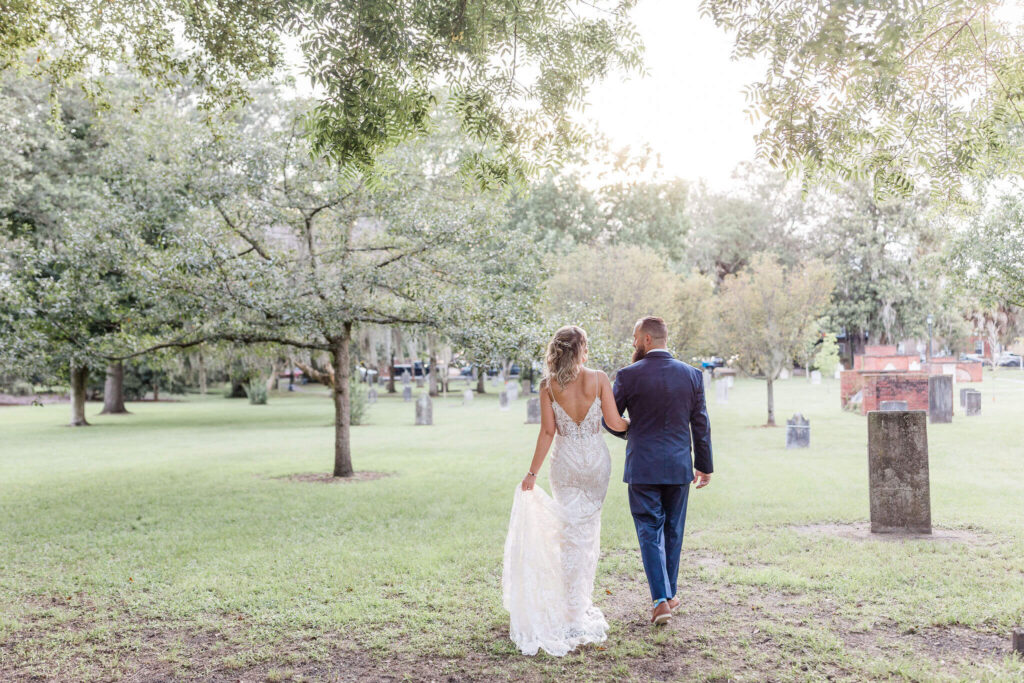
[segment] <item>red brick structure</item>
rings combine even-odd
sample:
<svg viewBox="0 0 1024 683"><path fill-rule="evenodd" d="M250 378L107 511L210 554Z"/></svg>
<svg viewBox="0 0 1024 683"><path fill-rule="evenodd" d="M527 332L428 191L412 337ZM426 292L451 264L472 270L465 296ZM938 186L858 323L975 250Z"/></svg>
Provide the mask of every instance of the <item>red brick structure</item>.
<svg viewBox="0 0 1024 683"><path fill-rule="evenodd" d="M906 401L908 410L928 410L929 392L928 373L890 373L864 374L863 379L861 413L866 415L870 411L878 410L881 401Z"/></svg>
<svg viewBox="0 0 1024 683"><path fill-rule="evenodd" d="M840 376L841 384L840 391L841 405L845 409L856 394L861 391L861 414L877 409L880 402L886 400L906 400L910 410L928 410L928 376L933 375L952 374L957 382L982 382L982 364L978 362L962 362L952 357L933 357L930 362L922 363L917 355L900 355L896 346L876 346L865 347L865 354L854 356L854 369L843 371Z"/></svg>

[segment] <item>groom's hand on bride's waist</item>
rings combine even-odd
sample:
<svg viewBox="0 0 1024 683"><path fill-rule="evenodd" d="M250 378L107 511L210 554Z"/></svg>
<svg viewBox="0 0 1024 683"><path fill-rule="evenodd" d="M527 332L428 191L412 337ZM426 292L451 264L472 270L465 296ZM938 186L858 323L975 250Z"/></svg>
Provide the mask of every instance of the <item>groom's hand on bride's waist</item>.
<svg viewBox="0 0 1024 683"><path fill-rule="evenodd" d="M703 488L709 484L711 475L710 473L704 473L698 470L694 470L694 474L695 476L694 481L697 489Z"/></svg>

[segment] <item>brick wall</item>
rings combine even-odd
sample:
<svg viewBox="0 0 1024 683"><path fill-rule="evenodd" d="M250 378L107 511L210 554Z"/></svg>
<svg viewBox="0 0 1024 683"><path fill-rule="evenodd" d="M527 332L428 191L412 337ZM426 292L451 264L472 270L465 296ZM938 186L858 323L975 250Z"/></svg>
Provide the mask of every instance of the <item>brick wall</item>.
<svg viewBox="0 0 1024 683"><path fill-rule="evenodd" d="M861 390L862 386L862 373L857 370L845 370L840 373L840 389L841 407L845 409L851 397Z"/></svg>
<svg viewBox="0 0 1024 683"><path fill-rule="evenodd" d="M864 374L863 379L863 391L862 414L878 409L880 402L894 400L907 401L908 410L928 410L928 373L879 373L877 374Z"/></svg>
<svg viewBox="0 0 1024 683"><path fill-rule="evenodd" d="M864 356L859 368L866 371L898 371L905 372L909 370L910 363L917 360L917 356L900 356L892 355L890 356Z"/></svg>
<svg viewBox="0 0 1024 683"><path fill-rule="evenodd" d="M898 346L894 345L870 345L866 346L865 345L864 356L898 356Z"/></svg>

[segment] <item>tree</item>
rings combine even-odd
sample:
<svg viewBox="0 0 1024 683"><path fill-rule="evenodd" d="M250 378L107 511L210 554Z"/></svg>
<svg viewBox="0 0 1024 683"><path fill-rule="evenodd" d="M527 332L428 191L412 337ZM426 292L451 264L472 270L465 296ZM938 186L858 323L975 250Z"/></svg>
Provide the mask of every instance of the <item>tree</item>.
<svg viewBox="0 0 1024 683"><path fill-rule="evenodd" d="M383 149L428 132L438 111L435 87L447 87L453 95L444 107L459 120L464 132L491 146L462 160L483 184L528 175L538 164L549 164L579 143L583 133L570 114L584 105L588 84L618 68L637 69L640 65L639 40L627 16L636 0L605 0L526 3L510 0L444 0L437 2L378 0L303 1L291 0L238 0L229 6L157 0L141 5L131 0L109 0L99 4L57 0L15 3L0 35L0 69L21 63L33 76L47 75L58 83L117 64L130 64L137 72L168 86L190 78L205 91L205 105L223 110L247 98L245 81L273 76L282 62L282 38L288 34L299 37L307 75L322 96L311 113L311 150L344 165L372 168Z"/></svg>
<svg viewBox="0 0 1024 683"><path fill-rule="evenodd" d="M814 363L820 372L826 376L832 376L840 364L839 347L835 333L826 333L821 340L821 344L816 354Z"/></svg>
<svg viewBox="0 0 1024 683"><path fill-rule="evenodd" d="M195 215L194 229L180 237L189 242L177 261L164 266L165 287L201 300L205 312L193 339L218 339L247 344L281 344L313 352L327 352L335 412L334 476L350 476L353 472L349 432L353 339L360 326L380 325L446 332L461 328L465 320L484 315L480 308L523 277L515 271L518 242L495 230L501 218L500 198L469 189L458 171L467 148L440 134L398 147L378 162L383 173L372 179L342 175L329 163L313 154L313 141L302 131L303 103L291 105L269 96L240 112L238 120L207 146L201 166L207 170L194 184L209 206Z"/></svg>
<svg viewBox="0 0 1024 683"><path fill-rule="evenodd" d="M984 306L1010 305L1024 308L1024 266L1019 255L1024 252L1024 206L1016 194L1006 194L994 198L987 210L978 214L971 222L969 228L959 234L952 245L950 262L960 276L957 281L961 291L969 293Z"/></svg>
<svg viewBox="0 0 1024 683"><path fill-rule="evenodd" d="M775 165L801 171L807 181L871 179L878 195L924 192L950 199L960 199L963 182L973 176L1020 175L1023 160L1018 129L1024 122L1024 113L1019 94L1024 78L1019 20L1009 20L996 0L931 2L888 0L865 3L852 0L811 4L798 0L761 1L702 0L701 11L735 35L735 57L763 57L767 65L764 78L748 87L752 114L766 122L757 139L759 155Z"/></svg>
<svg viewBox="0 0 1024 683"><path fill-rule="evenodd" d="M765 377L767 388L767 426L775 426L773 383L780 373L818 334L817 322L823 314L833 287L832 271L821 262L812 260L801 266L785 269L770 255L757 255L747 269L737 275L728 276L722 283L716 303L714 336L720 349L727 350L736 356L736 365L748 375Z"/></svg>

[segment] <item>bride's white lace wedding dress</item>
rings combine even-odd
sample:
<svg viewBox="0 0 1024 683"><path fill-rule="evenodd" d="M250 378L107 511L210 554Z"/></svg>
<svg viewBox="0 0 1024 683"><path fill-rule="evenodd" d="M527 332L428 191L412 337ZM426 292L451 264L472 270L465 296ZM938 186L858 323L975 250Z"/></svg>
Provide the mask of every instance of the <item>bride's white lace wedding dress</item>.
<svg viewBox="0 0 1024 683"><path fill-rule="evenodd" d="M599 552L601 512L610 477L610 455L601 434L601 405L597 396L581 423L577 423L553 400L557 431L550 459L550 480L553 498L539 487L524 492L517 484L504 553L503 602L511 617L510 637L523 654L534 655L541 649L554 656L562 656L582 644L604 642L609 627L601 611L592 604L593 584Z"/></svg>

